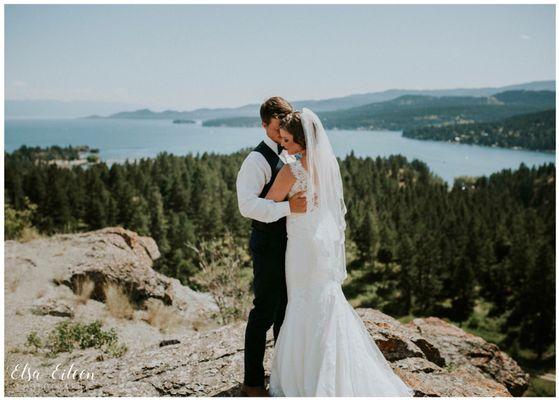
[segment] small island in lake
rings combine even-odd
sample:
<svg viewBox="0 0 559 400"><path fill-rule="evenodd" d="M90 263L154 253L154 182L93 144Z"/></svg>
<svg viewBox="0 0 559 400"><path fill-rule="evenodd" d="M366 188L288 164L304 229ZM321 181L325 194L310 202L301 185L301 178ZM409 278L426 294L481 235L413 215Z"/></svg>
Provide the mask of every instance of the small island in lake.
<svg viewBox="0 0 559 400"><path fill-rule="evenodd" d="M195 122L194 120L186 119L174 119L173 122L173 124L195 124Z"/></svg>

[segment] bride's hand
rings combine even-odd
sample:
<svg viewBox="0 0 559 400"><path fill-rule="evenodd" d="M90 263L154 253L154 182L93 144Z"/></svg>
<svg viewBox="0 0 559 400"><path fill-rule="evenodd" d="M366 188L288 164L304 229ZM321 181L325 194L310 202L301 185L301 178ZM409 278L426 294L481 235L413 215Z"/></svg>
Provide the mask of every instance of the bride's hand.
<svg viewBox="0 0 559 400"><path fill-rule="evenodd" d="M299 192L295 193L289 200L290 209L292 213L305 213L307 208L307 203L305 194L304 190Z"/></svg>

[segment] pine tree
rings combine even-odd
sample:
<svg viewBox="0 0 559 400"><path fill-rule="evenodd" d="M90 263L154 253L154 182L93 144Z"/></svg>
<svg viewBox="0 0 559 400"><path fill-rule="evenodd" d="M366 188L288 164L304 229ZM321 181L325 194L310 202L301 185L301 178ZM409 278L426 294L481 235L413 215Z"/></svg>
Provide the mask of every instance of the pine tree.
<svg viewBox="0 0 559 400"><path fill-rule="evenodd" d="M155 240L162 255L166 255L169 250L169 244L167 238L167 218L165 217L164 208L162 197L157 188L153 187L147 199L148 208L150 213L149 230L150 236Z"/></svg>
<svg viewBox="0 0 559 400"><path fill-rule="evenodd" d="M409 234L404 232L401 236L398 251L400 267L400 273L398 277L398 288L401 293L401 314L406 315L410 314L412 306L412 300L414 283L412 277L416 274L417 262L415 246Z"/></svg>
<svg viewBox="0 0 559 400"><path fill-rule="evenodd" d="M359 228L358 227L356 242L360 255L363 260L371 261L375 259L380 243L380 239L378 221L373 207L367 211L363 220Z"/></svg>

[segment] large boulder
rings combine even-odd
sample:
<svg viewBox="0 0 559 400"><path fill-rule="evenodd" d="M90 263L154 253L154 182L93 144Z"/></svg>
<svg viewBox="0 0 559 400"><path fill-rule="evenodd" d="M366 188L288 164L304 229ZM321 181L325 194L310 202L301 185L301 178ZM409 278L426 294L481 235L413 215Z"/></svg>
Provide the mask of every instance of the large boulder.
<svg viewBox="0 0 559 400"><path fill-rule="evenodd" d="M422 336L436 347L447 365L451 365L474 371L479 371L484 375L504 385L513 396L521 396L527 388L529 376L522 370L514 360L494 344L487 342L481 338L465 332L456 326L438 318L431 317L429 318L419 318L412 321L409 326L419 332Z"/></svg>
<svg viewBox="0 0 559 400"><path fill-rule="evenodd" d="M35 297L32 301L32 310L37 314L64 315L73 316L72 306L68 304L68 296L58 296L54 293L61 290L55 286L63 285L69 288L77 295L85 281L90 281L92 286L89 298L105 303L105 286L110 283L120 287L127 295L134 307L138 309L144 308L146 300L154 299L177 310L185 321L193 321L209 312L218 312L217 305L209 294L196 292L180 283L177 279L171 278L157 272L152 268L154 260L160 257L157 245L152 238L139 236L135 232L119 227L111 227L77 234L61 234L25 243L5 241L6 265L6 274L18 278L13 278L12 286L19 287L18 295Z"/></svg>
<svg viewBox="0 0 559 400"><path fill-rule="evenodd" d="M161 256L153 238L139 236L134 232L118 227L110 227L94 231L72 234L60 234L23 243L11 240L5 242L5 316L6 320L5 347L7 353L12 354L11 349L25 348L27 335L32 331L48 333L58 322L69 319L87 322L100 318L107 328L113 327L129 348L138 348L167 339L169 335L186 335L195 330L218 326L210 316L219 310L211 294L197 292L183 285L177 280L159 273L153 269L154 261ZM107 307L104 288L107 283L121 289L130 303L128 319L116 318ZM166 323L173 328L162 329L166 316L173 320ZM90 285L86 296L81 289L86 281ZM165 311L164 315L155 315L161 310Z"/></svg>

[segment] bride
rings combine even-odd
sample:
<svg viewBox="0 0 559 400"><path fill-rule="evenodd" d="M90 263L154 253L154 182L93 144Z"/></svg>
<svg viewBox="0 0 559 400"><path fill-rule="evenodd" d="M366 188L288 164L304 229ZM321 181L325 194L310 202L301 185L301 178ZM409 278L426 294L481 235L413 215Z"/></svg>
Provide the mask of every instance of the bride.
<svg viewBox="0 0 559 400"><path fill-rule="evenodd" d="M288 238L285 263L288 294L288 302L284 321L275 345L271 370L269 391L272 396L306 397L315 396L413 396L413 392L394 372L370 336L359 317L342 293L341 284L347 275L345 264L345 207L341 177L338 164L328 138L318 117L310 109L303 108L286 116L281 122L282 145L289 154L301 154L301 159L282 167L266 198L281 201L299 191L307 191L307 213L288 215L286 223Z"/></svg>

